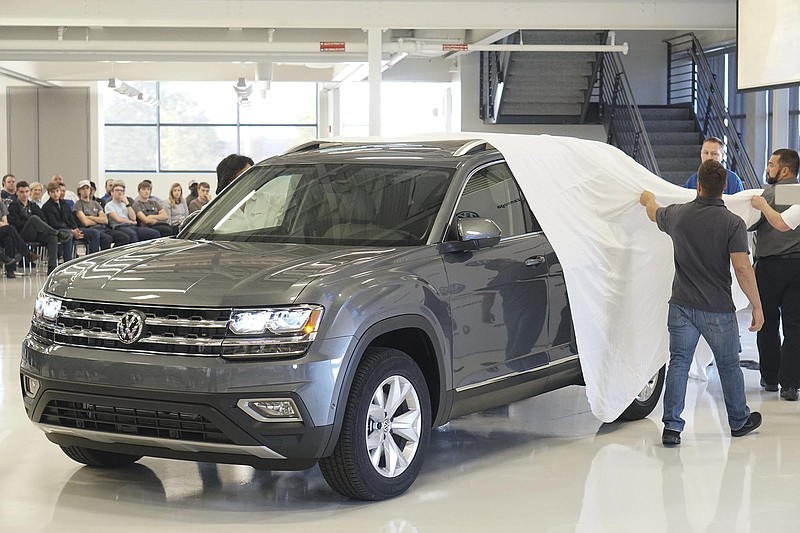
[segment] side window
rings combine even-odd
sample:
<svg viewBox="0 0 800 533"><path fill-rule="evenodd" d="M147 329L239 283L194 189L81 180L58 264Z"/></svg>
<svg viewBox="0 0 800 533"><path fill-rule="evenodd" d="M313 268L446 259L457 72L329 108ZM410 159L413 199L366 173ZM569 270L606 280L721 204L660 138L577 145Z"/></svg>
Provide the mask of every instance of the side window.
<svg viewBox="0 0 800 533"><path fill-rule="evenodd" d="M478 170L469 177L462 196L457 205L455 213L455 219L472 217L492 219L500 228L504 237L519 235L535 231L541 231L527 203L508 166L504 163L496 163Z"/></svg>

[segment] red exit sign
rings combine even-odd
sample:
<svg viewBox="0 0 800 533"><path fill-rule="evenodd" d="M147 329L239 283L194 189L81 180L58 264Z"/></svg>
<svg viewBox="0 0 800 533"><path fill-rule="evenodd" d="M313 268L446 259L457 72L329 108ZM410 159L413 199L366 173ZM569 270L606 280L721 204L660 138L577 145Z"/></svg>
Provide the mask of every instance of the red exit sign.
<svg viewBox="0 0 800 533"><path fill-rule="evenodd" d="M319 45L320 52L345 52L345 42L320 42Z"/></svg>
<svg viewBox="0 0 800 533"><path fill-rule="evenodd" d="M469 44L465 43L445 43L441 45L443 51L468 51Z"/></svg>

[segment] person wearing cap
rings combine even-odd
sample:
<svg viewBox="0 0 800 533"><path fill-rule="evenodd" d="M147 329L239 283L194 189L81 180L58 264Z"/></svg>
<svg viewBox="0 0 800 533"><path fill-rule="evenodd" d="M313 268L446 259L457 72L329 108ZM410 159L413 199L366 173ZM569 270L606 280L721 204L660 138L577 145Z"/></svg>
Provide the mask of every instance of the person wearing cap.
<svg viewBox="0 0 800 533"><path fill-rule="evenodd" d="M193 179L189 181L188 187L191 192L186 196L185 201L187 206L195 199L199 196L197 191L198 187L198 182Z"/></svg>
<svg viewBox="0 0 800 533"><path fill-rule="evenodd" d="M98 201L92 198L91 182L88 180L81 180L78 184L78 193L80 197L74 204L74 213L79 225L83 228L84 232L88 229L97 230L100 234L100 249L109 249L113 243L116 247L130 243L130 237L124 232L113 230L108 224L108 219L102 207Z"/></svg>
<svg viewBox="0 0 800 533"><path fill-rule="evenodd" d="M151 197L152 185L147 179L138 184L139 197L133 204L133 209L137 219L142 226L157 230L162 237L170 237L176 234L175 228L169 225L168 220L168 216L161 202L156 198Z"/></svg>

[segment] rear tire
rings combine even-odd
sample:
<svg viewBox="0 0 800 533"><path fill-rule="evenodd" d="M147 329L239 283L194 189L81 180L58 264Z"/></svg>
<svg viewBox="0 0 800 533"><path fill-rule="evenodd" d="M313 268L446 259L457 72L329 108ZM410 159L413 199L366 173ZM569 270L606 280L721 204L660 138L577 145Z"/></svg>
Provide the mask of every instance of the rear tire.
<svg viewBox="0 0 800 533"><path fill-rule="evenodd" d="M666 365L661 367L657 373L650 379L643 389L626 410L619 416L618 420L625 421L639 420L648 416L655 408L660 398L665 381Z"/></svg>
<svg viewBox="0 0 800 533"><path fill-rule="evenodd" d="M127 466L134 463L143 457L140 455L131 455L92 449L79 446L61 446L62 451L70 458L77 462L93 467L106 468L114 468Z"/></svg>
<svg viewBox="0 0 800 533"><path fill-rule="evenodd" d="M319 463L322 474L333 490L347 497L364 500L382 500L399 495L406 491L415 480L421 468L431 431L430 399L425 379L415 362L403 352L389 348L369 348L358 368L349 394L339 439L331 456L322 458Z"/></svg>

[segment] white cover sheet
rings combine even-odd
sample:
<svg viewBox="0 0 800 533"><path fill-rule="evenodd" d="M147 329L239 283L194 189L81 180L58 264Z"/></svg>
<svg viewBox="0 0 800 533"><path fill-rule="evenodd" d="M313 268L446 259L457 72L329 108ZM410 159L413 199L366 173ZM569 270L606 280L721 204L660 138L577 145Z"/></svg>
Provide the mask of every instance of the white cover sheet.
<svg viewBox="0 0 800 533"><path fill-rule="evenodd" d="M651 173L617 148L604 143L566 137L476 133L427 135L402 138L380 138L380 141L418 141L424 139L484 139L502 152L563 266L587 394L593 414L605 423L617 419L648 381L668 359L667 311L674 271L671 239L649 220L639 201L640 193L646 189L654 193L660 205L689 202L697 192L668 183ZM732 196L723 196L728 209L742 217L748 226L758 219L760 212L751 208L749 198L761 190L747 190ZM697 366L701 371L710 360L710 351L701 351ZM747 299L738 291L734 291L737 307L747 306Z"/></svg>

